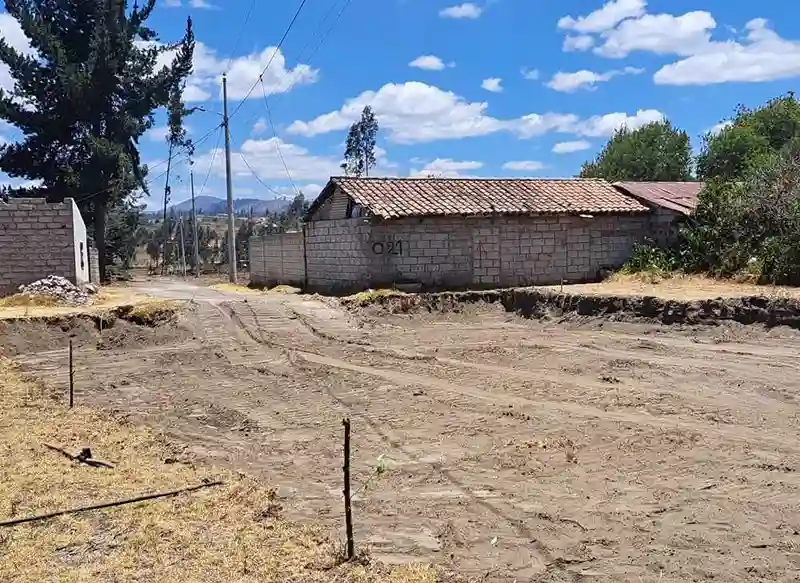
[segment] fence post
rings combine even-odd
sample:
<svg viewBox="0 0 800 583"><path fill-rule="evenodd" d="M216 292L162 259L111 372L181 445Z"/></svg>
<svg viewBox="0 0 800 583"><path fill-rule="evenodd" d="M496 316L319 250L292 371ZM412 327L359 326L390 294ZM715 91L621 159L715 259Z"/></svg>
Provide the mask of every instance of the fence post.
<svg viewBox="0 0 800 583"><path fill-rule="evenodd" d="M69 409L73 408L74 398L74 383L73 360L73 342L71 338L69 341Z"/></svg>
<svg viewBox="0 0 800 583"><path fill-rule="evenodd" d="M344 462L343 466L344 482L344 488L343 492L344 496L347 545L347 561L353 560L355 555L353 533L351 498L350 469L350 439L351 427L349 418L343 419L344 433Z"/></svg>

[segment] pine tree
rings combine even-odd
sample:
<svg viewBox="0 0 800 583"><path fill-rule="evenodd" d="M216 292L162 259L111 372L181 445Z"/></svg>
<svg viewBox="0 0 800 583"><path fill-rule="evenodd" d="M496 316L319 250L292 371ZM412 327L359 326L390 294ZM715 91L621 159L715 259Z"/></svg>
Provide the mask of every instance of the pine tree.
<svg viewBox="0 0 800 583"><path fill-rule="evenodd" d="M191 73L194 38L190 19L181 42L161 45L154 31L145 25L155 6L157 0L146 0L141 8L136 4L129 10L127 0L5 0L7 12L19 22L36 53L33 57L21 54L0 38L0 61L8 66L16 85L12 91L0 91L0 118L16 126L23 135L22 141L0 147L0 169L11 176L42 181L35 194L55 199L74 197L94 231L94 241L99 251L101 277L104 278L107 259L105 236L107 211L140 188L146 190L147 167L141 164L138 148L138 139L154 125L154 112L169 103L170 90ZM156 60L167 51L174 51L175 55L170 65L158 69Z"/></svg>

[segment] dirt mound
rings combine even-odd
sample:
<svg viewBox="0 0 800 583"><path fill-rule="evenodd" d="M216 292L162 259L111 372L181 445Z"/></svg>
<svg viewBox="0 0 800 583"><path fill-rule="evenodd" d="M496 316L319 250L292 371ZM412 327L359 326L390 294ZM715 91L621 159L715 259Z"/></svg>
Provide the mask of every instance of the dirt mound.
<svg viewBox="0 0 800 583"><path fill-rule="evenodd" d="M669 300L646 296L606 296L559 293L529 288L499 290L411 294L397 293L371 295L368 301L361 295L341 299L342 305L349 309L377 308L391 313L440 312L460 312L467 303L501 304L506 310L529 318L544 319L569 319L577 317L606 317L612 320L631 320L640 319L668 324L716 324L723 321L732 321L747 325L754 324L800 328L800 300L793 298L769 298L760 296L686 301Z"/></svg>
<svg viewBox="0 0 800 583"><path fill-rule="evenodd" d="M38 352L66 347L71 339L75 347L94 345L100 350L104 350L166 344L191 338L194 333L180 320L176 306L154 305L142 306L123 306L100 312L80 313L63 316L0 319L0 357L11 357L21 354Z"/></svg>

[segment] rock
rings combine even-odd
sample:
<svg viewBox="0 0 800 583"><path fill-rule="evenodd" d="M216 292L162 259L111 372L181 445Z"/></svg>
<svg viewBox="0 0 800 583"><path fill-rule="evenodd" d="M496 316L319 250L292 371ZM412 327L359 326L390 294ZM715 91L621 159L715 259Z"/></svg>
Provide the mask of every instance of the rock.
<svg viewBox="0 0 800 583"><path fill-rule="evenodd" d="M90 295L94 295L98 293L99 289L97 285L90 283L88 283L83 286L83 288L86 293Z"/></svg>
<svg viewBox="0 0 800 583"><path fill-rule="evenodd" d="M72 305L85 305L89 303L89 295L80 289L65 278L59 276L51 275L26 285L19 286L19 292L24 295L33 296L50 296Z"/></svg>

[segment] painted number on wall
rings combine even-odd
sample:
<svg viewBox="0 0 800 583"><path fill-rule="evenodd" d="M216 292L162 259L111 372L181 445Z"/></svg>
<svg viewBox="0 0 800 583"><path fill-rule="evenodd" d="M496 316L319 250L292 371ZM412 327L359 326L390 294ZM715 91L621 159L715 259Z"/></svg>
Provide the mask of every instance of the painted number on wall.
<svg viewBox="0 0 800 583"><path fill-rule="evenodd" d="M377 242L373 243L372 248L373 253L381 255L403 255L403 242L399 240L397 241Z"/></svg>

